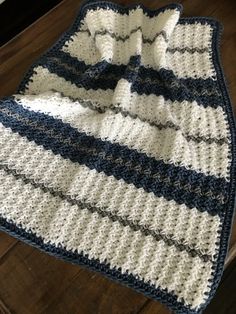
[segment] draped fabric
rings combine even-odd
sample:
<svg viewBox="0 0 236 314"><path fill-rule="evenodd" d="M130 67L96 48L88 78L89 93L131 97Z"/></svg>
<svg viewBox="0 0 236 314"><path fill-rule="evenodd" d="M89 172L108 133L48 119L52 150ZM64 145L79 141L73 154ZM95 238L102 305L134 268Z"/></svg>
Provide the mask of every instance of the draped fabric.
<svg viewBox="0 0 236 314"><path fill-rule="evenodd" d="M69 31L30 68L22 81L16 94L0 101L0 228L51 254L100 272L145 294L166 304L177 313L201 313L213 296L222 274L227 248L234 205L235 187L235 130L232 110L219 59L218 47L220 27L217 21L209 18L180 18L182 6L174 4L152 11L140 5L125 7L105 1L88 1L81 8L77 18Z"/></svg>

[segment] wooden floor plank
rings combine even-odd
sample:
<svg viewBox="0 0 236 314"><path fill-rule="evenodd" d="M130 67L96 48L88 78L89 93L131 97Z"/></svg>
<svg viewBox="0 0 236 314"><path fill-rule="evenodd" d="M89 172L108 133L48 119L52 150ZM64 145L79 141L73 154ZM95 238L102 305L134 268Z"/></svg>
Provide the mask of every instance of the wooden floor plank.
<svg viewBox="0 0 236 314"><path fill-rule="evenodd" d="M140 294L122 285L115 284L103 276L95 273L89 272L87 270L83 269L77 277L71 283L62 296L54 301L44 312L46 314L53 314L76 313L83 314L106 313L114 314L117 313L127 314L132 313L138 313L139 309L144 305L147 300L147 298Z"/></svg>
<svg viewBox="0 0 236 314"><path fill-rule="evenodd" d="M10 255L3 261L0 260L0 281L1 285L0 294L0 299L13 310L14 313L21 314L25 314L40 313L41 311L50 300L53 300L63 292L71 281L81 270L79 267L58 260L28 245L19 242L12 250Z"/></svg>
<svg viewBox="0 0 236 314"><path fill-rule="evenodd" d="M0 231L0 259L3 258L4 255L10 252L10 251L14 246L17 242L17 240L15 238L11 237L5 233Z"/></svg>
<svg viewBox="0 0 236 314"><path fill-rule="evenodd" d="M63 262L35 249L28 245L19 242L13 249L11 253L4 261L0 261L0 280L1 284L0 297L5 303L11 307L12 311L18 314L47 313L76 313L77 309L80 308L80 313L94 313L98 308L101 313L116 313L120 310L124 313L136 313L147 300L144 296L124 286L117 285L100 275L86 270L78 266Z"/></svg>
<svg viewBox="0 0 236 314"><path fill-rule="evenodd" d="M160 314L171 314L171 311L164 305L158 302L151 300L150 299L138 314L155 314L153 313Z"/></svg>
<svg viewBox="0 0 236 314"><path fill-rule="evenodd" d="M10 309L6 306L2 300L0 298L0 314L11 314L11 313Z"/></svg>

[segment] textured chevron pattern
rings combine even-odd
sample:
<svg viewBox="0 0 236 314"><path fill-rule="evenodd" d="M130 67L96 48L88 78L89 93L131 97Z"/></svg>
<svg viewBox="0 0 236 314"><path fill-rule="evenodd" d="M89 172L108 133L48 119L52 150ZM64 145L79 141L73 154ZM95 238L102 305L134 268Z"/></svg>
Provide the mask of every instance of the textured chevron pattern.
<svg viewBox="0 0 236 314"><path fill-rule="evenodd" d="M16 94L0 101L0 223L2 229L54 255L91 268L132 287L155 299L160 300L177 313L201 313L213 295L222 273L232 219L235 182L235 133L232 111L218 57L219 23L208 18L180 18L182 6L172 4L152 12L141 5L124 7L108 2L88 1L81 9L71 29L29 69Z"/></svg>

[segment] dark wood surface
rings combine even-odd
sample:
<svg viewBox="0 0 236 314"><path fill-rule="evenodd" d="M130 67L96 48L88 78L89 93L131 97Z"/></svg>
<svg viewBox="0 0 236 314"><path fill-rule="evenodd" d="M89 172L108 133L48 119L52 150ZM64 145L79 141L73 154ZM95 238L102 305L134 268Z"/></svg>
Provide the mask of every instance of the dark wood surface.
<svg viewBox="0 0 236 314"><path fill-rule="evenodd" d="M171 312L158 302L153 301L130 289L107 279L100 275L74 265L56 259L3 233L0 233L0 313L35 314L42 313L51 314L55 313L60 314L98 314L137 314L166 314ZM54 43L57 38L65 31L72 22L80 5L80 0L64 0L56 7L6 44L0 48L0 97L5 96L13 93L27 68L43 52ZM184 16L213 16L222 22L224 26L224 31L221 43L221 55L231 97L233 104L236 104L236 22L235 16L236 6L236 1L207 0L203 1L199 0L191 1L178 1L184 5ZM236 314L235 294L236 272L235 260L236 252L236 222L231 234L230 248L226 262L226 269L222 281L215 298L205 312L207 314ZM164 1L142 0L144 4L151 8L158 8L172 1ZM124 0L118 2L124 4L135 2Z"/></svg>
<svg viewBox="0 0 236 314"><path fill-rule="evenodd" d="M0 28L1 32L0 41L0 47L7 42L15 36L21 31L31 24L41 16L58 4L62 0L53 0L47 1L37 0L31 1L33 0L7 0L2 3L0 7Z"/></svg>

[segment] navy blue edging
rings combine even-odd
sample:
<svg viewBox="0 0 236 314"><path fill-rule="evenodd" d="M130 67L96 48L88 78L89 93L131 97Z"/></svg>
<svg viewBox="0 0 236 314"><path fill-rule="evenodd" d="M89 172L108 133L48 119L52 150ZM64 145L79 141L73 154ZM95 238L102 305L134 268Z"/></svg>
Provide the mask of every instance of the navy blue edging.
<svg viewBox="0 0 236 314"><path fill-rule="evenodd" d="M225 109L229 125L230 132L231 146L231 152L230 156L232 159L230 170L230 184L228 192L229 197L228 206L228 210L225 211L221 233L219 241L218 257L215 263L212 267L212 272L213 278L211 282L211 288L206 301L199 310L200 311L204 310L214 296L217 288L219 284L223 273L225 260L229 247L229 241L232 229L233 223L232 225L235 208L236 198L236 122L230 98L227 87L226 80L224 75L220 57L220 41L223 28L219 22L212 20L214 23L212 43L212 52L213 50L212 58L214 66L216 71L217 79L223 97L224 103L224 109ZM194 18L190 18L191 23ZM188 19L183 19L188 22Z"/></svg>
<svg viewBox="0 0 236 314"><path fill-rule="evenodd" d="M193 23L198 22L204 24L209 24L213 26L213 36L212 40L213 54L213 62L217 73L217 77L223 96L225 109L229 123L231 136L232 162L230 170L229 207L226 212L220 237L219 254L214 266L212 269L213 278L210 292L207 296L206 302L196 311L192 310L182 302L178 302L175 295L166 291L154 288L149 285L138 280L132 275L121 274L120 272L112 270L101 264L91 260L81 255L73 255L63 249L44 244L33 234L25 231L8 222L0 217L0 228L14 236L23 240L53 255L61 258L65 260L89 267L89 268L100 272L113 279L125 284L150 297L159 300L168 306L177 313L182 314L187 313L192 314L201 313L210 301L214 295L223 272L224 261L227 253L235 201L236 175L236 136L234 116L225 81L219 56L220 26L218 22L210 18L195 17L197 18L188 18L180 19L180 23ZM85 10L88 6L96 8L100 3L111 9L122 10L122 7L116 5L109 2L103 2L89 1L81 10L77 18L69 31L64 33L57 43L47 51L55 51L68 40L71 35L76 29L80 21L84 17ZM23 92L33 72L34 63L25 76L18 89L18 93ZM146 12L153 12L145 8ZM133 7L126 7L126 10Z"/></svg>

